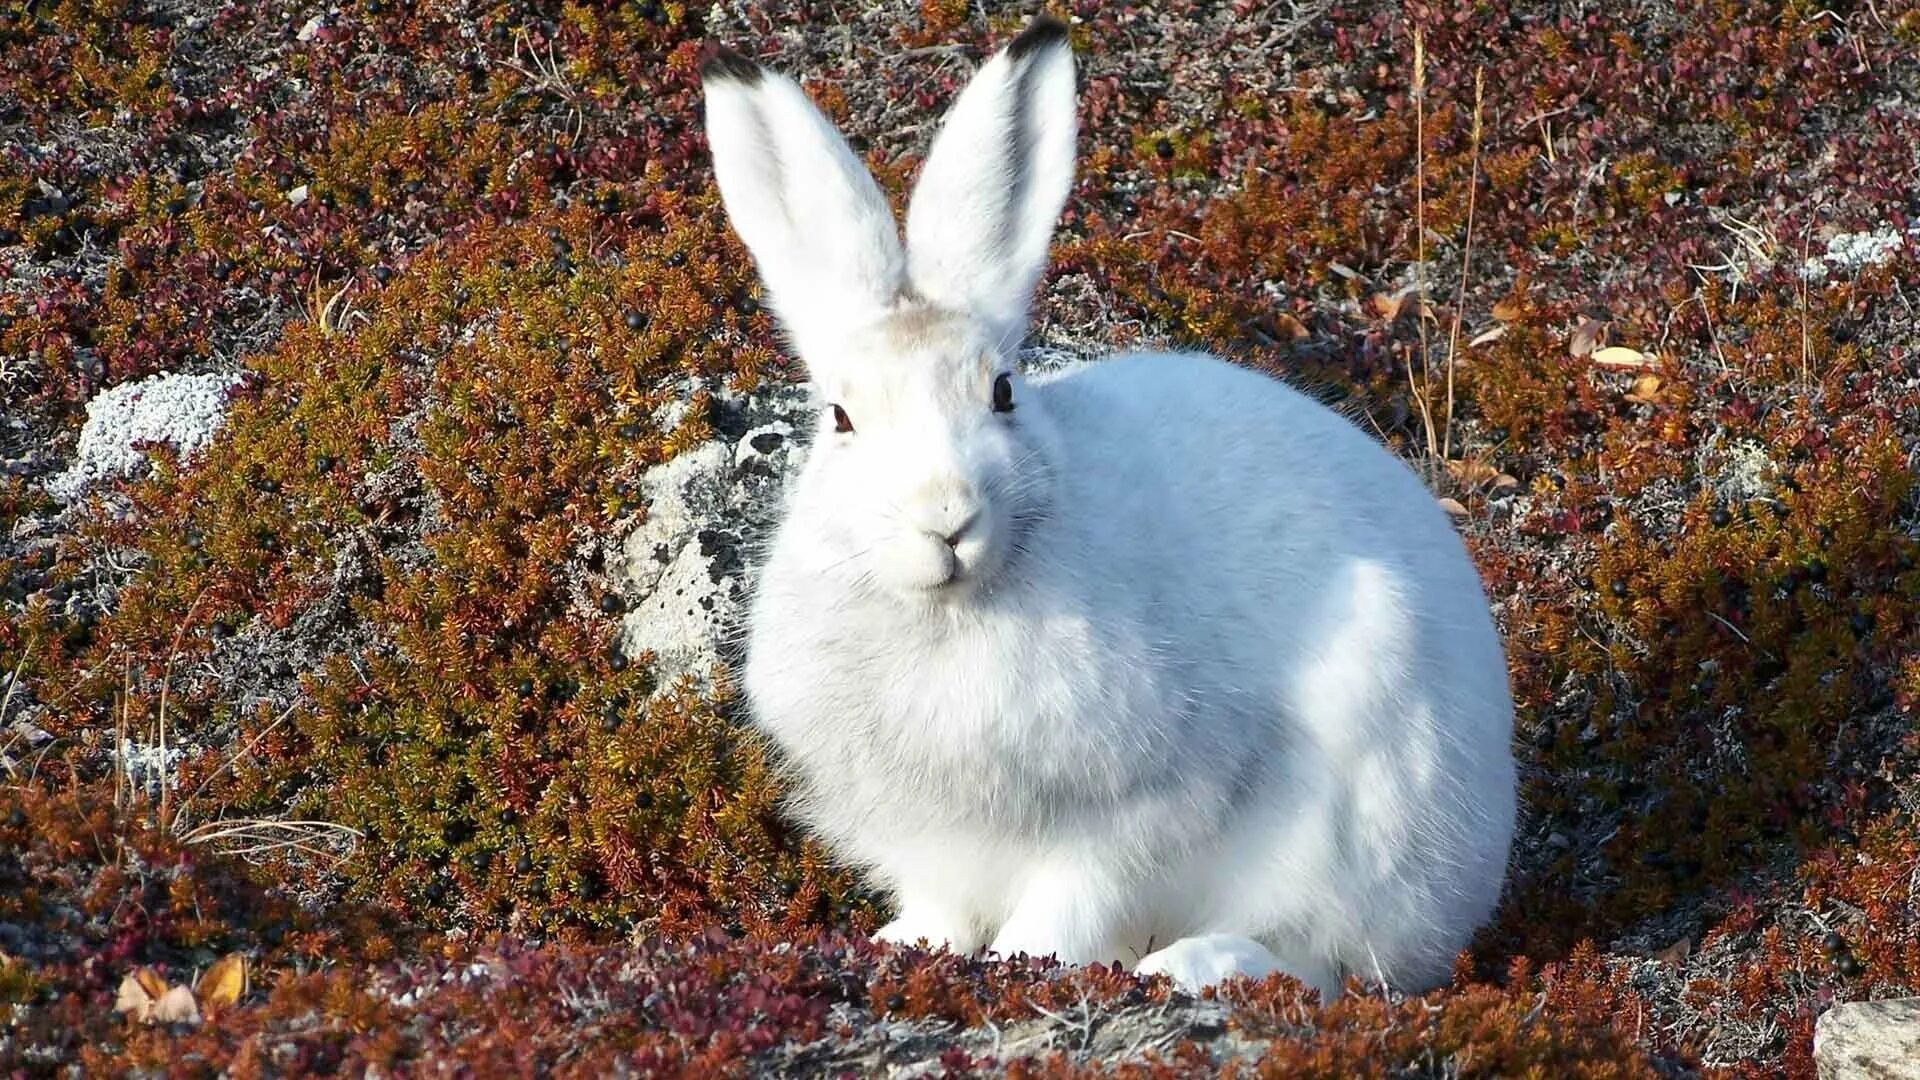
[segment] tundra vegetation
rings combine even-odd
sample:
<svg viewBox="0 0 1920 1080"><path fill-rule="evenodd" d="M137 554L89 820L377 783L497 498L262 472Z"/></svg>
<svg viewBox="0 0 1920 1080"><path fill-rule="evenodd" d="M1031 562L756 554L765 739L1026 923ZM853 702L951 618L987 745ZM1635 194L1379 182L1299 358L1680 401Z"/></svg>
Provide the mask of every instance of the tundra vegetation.
<svg viewBox="0 0 1920 1080"><path fill-rule="evenodd" d="M1039 345L1084 352L1136 343L1203 346L1321 392L1424 471L1468 538L1506 634L1518 707L1524 808L1507 898L1446 989L1408 1000L1362 989L1325 1008L1287 979L1233 985L1199 1006L1124 973L886 949L865 939L886 912L778 814L779 766L747 731L725 669L674 679L621 647L621 541L645 520L647 471L738 431L737 405L797 380L717 203L699 125L698 60L715 40L798 75L898 197L945 102L1032 6L508 2L191 5L149 0L0 3L0 874L0 1069L247 1075L472 1064L480 1073L829 1071L916 1059L955 1074L1205 1076L1229 1053L1264 1074L1812 1075L1812 1023L1832 1002L1920 993L1920 518L1911 477L1920 435L1920 7L1911 0L1590 4L1352 2L1066 4L1082 76L1082 168L1036 309ZM224 419L208 440L142 445L150 464L121 478L74 471L90 399L164 372L229 378ZM198 992L194 1016L166 1011L148 987Z"/></svg>

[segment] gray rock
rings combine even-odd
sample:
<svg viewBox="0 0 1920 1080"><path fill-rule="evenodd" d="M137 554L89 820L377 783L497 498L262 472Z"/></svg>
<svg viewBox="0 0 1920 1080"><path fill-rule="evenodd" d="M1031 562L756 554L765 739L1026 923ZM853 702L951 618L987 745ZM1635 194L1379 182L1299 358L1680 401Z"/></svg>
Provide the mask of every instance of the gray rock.
<svg viewBox="0 0 1920 1080"><path fill-rule="evenodd" d="M1820 1080L1920 1080L1920 997L1891 1000L1847 1003L1833 1006L1818 1019L1814 1036L1814 1056Z"/></svg>
<svg viewBox="0 0 1920 1080"><path fill-rule="evenodd" d="M616 578L628 608L622 623L621 647L629 657L651 652L659 687L668 687L684 675L704 684L738 633L756 554L769 542L779 519L785 486L798 470L805 453L793 435L808 424L809 404L802 388L770 385L749 396L714 391L716 437L647 472L640 485L647 511L642 522L623 540Z"/></svg>

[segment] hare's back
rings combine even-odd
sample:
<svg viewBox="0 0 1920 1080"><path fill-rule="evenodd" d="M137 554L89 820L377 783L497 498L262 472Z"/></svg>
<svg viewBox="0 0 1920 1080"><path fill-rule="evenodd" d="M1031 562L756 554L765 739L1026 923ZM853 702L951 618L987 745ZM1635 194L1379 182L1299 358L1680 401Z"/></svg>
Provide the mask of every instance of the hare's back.
<svg viewBox="0 0 1920 1080"><path fill-rule="evenodd" d="M1187 531L1203 551L1231 541L1243 553L1298 560L1394 555L1427 562L1419 553L1440 551L1444 562L1464 564L1463 548L1431 494L1407 465L1342 415L1276 379L1204 354L1141 353L1123 355L1070 370L1042 383L1047 406L1076 465L1070 483L1093 502L1092 511L1131 515L1150 503L1153 521L1170 530Z"/></svg>
<svg viewBox="0 0 1920 1080"><path fill-rule="evenodd" d="M1097 596L1123 582L1147 592L1142 619L1175 657L1192 701L1222 703L1228 717L1249 700L1271 702L1276 725L1262 785L1275 799L1235 831L1208 889L1229 905L1222 917L1236 925L1294 927L1365 943L1381 964L1421 985L1437 978L1497 897L1513 821L1512 709L1505 662L1482 586L1460 538L1426 486L1404 463L1339 414L1268 377L1205 356L1136 354L1090 365L1044 384L1073 463L1062 494L1091 525L1075 538L1091 550L1066 562L1099 570L1082 588ZM1329 917L1325 898L1337 896L1347 924ZM1312 836L1343 837L1339 845L1318 844ZM1209 731L1221 743L1233 732Z"/></svg>
<svg viewBox="0 0 1920 1080"><path fill-rule="evenodd" d="M1414 669L1444 672L1466 699L1453 703L1466 710L1505 713L1505 668L1483 590L1463 544L1429 490L1406 464L1337 412L1270 377L1203 354L1131 354L1087 365L1044 382L1045 400L1073 463L1062 487L1089 525L1081 537L1097 550L1083 563L1157 585L1159 618L1194 623L1183 628L1259 664L1290 663L1323 651L1327 635L1347 631L1375 643L1398 640L1398 656L1368 656L1412 676ZM1401 632L1391 635L1380 620L1390 616ZM1458 685L1463 666L1474 674Z"/></svg>

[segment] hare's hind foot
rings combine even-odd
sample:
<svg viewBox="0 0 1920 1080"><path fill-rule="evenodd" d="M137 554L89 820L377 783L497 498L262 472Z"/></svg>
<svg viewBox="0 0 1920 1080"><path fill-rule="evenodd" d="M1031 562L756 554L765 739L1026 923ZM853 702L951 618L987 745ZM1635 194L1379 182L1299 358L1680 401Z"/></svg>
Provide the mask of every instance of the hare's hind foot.
<svg viewBox="0 0 1920 1080"><path fill-rule="evenodd" d="M1322 1003L1331 1002L1340 992L1341 984L1336 971L1324 963L1292 963L1284 961L1259 942L1240 935L1217 933L1183 938L1142 958L1134 967L1134 972L1142 976L1165 974L1182 991L1193 994L1238 975L1255 981L1276 972L1292 976L1319 993Z"/></svg>

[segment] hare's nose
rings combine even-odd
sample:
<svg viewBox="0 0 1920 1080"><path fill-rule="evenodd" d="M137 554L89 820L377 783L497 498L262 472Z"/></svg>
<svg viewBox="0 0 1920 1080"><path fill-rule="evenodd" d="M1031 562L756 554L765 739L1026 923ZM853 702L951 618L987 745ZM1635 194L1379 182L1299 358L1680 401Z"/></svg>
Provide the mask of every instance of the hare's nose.
<svg viewBox="0 0 1920 1080"><path fill-rule="evenodd" d="M942 538L949 548L956 548L977 523L979 519L979 515L977 511L968 516L961 524L947 532Z"/></svg>

